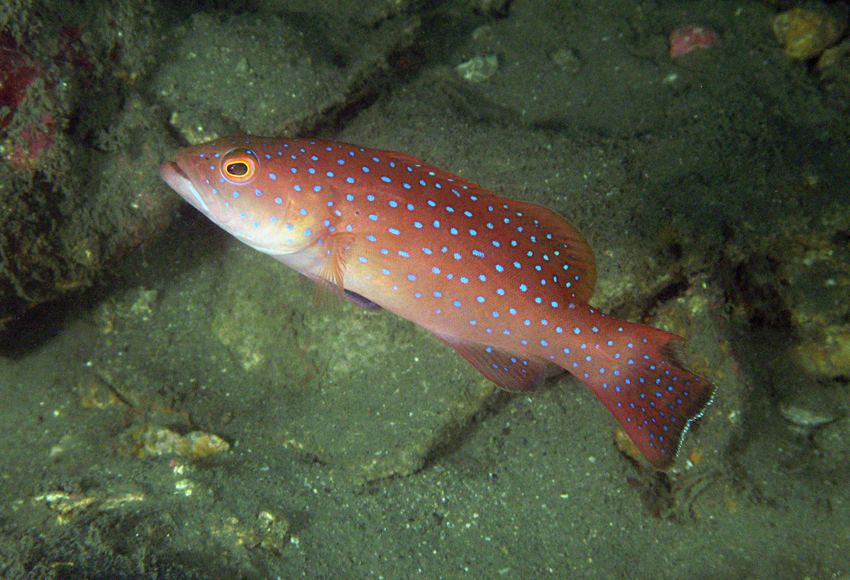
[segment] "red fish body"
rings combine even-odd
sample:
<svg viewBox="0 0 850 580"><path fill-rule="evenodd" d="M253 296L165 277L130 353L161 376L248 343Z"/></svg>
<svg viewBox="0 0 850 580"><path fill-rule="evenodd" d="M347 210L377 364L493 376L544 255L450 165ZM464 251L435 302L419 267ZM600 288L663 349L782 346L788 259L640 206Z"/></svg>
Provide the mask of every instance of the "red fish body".
<svg viewBox="0 0 850 580"><path fill-rule="evenodd" d="M540 206L497 196L473 183L402 154L328 141L235 136L183 149L160 169L165 180L192 205L241 241L363 304L374 303L426 328L455 349L493 382L510 391L533 390L557 365L586 383L617 419L648 460L659 469L670 466L690 421L699 416L711 397L712 385L681 367L673 353L678 335L608 317L586 304L596 286L593 253L582 236L560 216Z"/></svg>

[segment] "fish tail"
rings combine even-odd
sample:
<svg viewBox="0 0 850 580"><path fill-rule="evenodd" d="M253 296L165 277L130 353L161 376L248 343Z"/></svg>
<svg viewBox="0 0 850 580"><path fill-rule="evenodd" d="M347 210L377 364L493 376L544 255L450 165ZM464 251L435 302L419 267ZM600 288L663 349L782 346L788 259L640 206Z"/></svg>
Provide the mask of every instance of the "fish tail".
<svg viewBox="0 0 850 580"><path fill-rule="evenodd" d="M700 417L712 399L713 389L711 383L686 369L680 361L683 339L676 335L653 328L608 317L588 307L589 326L576 327L576 342L566 349L568 360L561 365L588 385L619 422L641 452L656 469L665 469L672 464L691 422Z"/></svg>

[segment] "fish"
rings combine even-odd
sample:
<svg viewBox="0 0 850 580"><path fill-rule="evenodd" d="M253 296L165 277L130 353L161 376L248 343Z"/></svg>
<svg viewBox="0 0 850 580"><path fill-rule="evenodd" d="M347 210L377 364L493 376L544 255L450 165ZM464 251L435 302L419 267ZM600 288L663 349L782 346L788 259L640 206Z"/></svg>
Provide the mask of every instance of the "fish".
<svg viewBox="0 0 850 580"><path fill-rule="evenodd" d="M326 140L233 135L181 149L160 167L163 179L192 206L240 241L316 281L322 287L364 307L385 309L428 329L500 388L516 392L533 391L554 374L568 372L587 385L616 419L648 462L659 471L671 467L690 424L701 416L713 395L713 384L686 369L679 360L684 339L672 333L608 316L588 303L597 283L594 255L586 239L560 215L540 205L500 196L470 181L405 154Z"/></svg>

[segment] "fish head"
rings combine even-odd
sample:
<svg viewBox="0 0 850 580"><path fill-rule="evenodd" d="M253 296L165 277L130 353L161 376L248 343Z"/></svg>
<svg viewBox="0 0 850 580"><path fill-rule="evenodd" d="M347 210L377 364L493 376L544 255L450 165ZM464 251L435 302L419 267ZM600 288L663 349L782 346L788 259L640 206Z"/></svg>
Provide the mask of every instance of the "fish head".
<svg viewBox="0 0 850 580"><path fill-rule="evenodd" d="M299 251L313 244L324 227L326 217L323 205L311 192L301 192L288 186L277 157L266 153L263 139L234 136L181 149L176 153L175 162L165 161L161 167L162 178L182 197L216 224L246 244L264 253L279 256Z"/></svg>

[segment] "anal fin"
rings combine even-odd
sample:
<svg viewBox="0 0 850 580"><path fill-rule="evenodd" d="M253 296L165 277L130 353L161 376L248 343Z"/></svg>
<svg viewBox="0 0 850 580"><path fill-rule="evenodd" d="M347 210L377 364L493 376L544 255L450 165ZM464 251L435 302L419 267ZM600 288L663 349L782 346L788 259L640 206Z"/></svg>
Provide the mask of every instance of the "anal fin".
<svg viewBox="0 0 850 580"><path fill-rule="evenodd" d="M560 374L562 370L544 360L537 357L530 357L517 353L476 343L461 341L453 337L436 335L444 342L453 348L487 378L503 389L514 392L522 392L533 391L549 377Z"/></svg>
<svg viewBox="0 0 850 580"><path fill-rule="evenodd" d="M378 304L356 293L349 290L344 290L344 295L350 302L367 310L376 310L381 308Z"/></svg>

